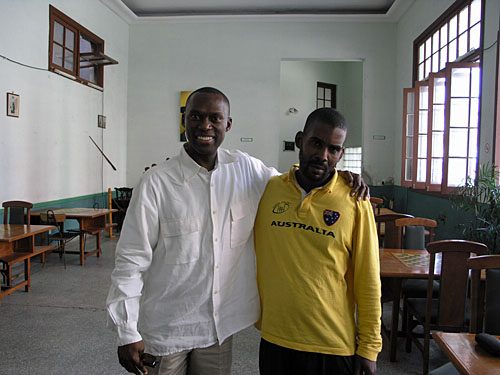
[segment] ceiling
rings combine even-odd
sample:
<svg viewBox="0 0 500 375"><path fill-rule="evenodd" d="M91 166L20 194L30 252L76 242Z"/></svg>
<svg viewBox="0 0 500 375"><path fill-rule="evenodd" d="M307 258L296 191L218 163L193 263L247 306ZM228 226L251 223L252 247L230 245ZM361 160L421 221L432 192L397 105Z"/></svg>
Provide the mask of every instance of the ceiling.
<svg viewBox="0 0 500 375"><path fill-rule="evenodd" d="M136 17L167 17L178 16L251 15L321 15L325 14L336 15L361 15L386 14L397 0L207 0L120 0Z"/></svg>

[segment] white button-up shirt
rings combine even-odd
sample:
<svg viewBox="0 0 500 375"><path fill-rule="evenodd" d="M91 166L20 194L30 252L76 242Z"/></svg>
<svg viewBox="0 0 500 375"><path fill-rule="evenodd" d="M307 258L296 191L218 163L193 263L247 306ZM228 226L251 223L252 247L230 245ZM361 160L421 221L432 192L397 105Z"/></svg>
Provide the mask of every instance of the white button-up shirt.
<svg viewBox="0 0 500 375"><path fill-rule="evenodd" d="M115 268L112 274L112 282L107 301L109 316L118 333L120 345L144 340L146 352L161 356L188 349L206 347L224 339L252 324L258 319L260 311L253 244L253 225L260 198L270 177L278 173L275 169L266 167L262 162L242 152L219 149L216 167L210 172L193 161L182 147L179 155L145 173L139 185L134 190L116 250Z"/></svg>

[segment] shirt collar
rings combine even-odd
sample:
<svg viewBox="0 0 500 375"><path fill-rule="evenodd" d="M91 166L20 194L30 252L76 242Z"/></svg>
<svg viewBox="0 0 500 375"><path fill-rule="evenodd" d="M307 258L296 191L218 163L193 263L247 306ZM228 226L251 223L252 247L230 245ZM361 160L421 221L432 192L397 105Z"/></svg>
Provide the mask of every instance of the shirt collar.
<svg viewBox="0 0 500 375"><path fill-rule="evenodd" d="M314 188L318 190L323 190L323 189L330 193L332 192L335 185L337 181L338 177L337 169L335 167L335 172L333 177L324 185L320 187ZM294 164L290 169L289 173L288 174L288 181L295 184L299 190L299 191L303 191L302 187L300 185L296 179L295 175L298 169L299 169L299 165L298 164ZM311 191L314 190L313 188Z"/></svg>
<svg viewBox="0 0 500 375"><path fill-rule="evenodd" d="M184 181L186 181L190 179L202 170L206 170L202 167L191 158L183 146L181 148L180 155L179 159ZM215 172L218 168L219 164L228 164L237 161L236 157L231 154L227 150L219 148L217 151L217 156L215 166L213 170Z"/></svg>

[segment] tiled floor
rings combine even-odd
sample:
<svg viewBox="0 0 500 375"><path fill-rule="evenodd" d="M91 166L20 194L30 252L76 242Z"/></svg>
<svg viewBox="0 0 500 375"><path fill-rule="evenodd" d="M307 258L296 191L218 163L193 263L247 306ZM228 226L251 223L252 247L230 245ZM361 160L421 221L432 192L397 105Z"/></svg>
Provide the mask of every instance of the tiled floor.
<svg viewBox="0 0 500 375"><path fill-rule="evenodd" d="M114 262L114 249L117 239L109 239L104 234L103 243L103 255L100 259L94 256L87 259L83 267L78 264L78 255L66 255L67 270L56 254L52 254L47 257L47 263L43 267L36 258L32 264L32 289L30 293L18 291L2 299L0 310L0 375L47 374L125 374L116 360L116 340L113 332L106 327L106 317L105 302L110 282L110 275ZM249 375L258 374L258 356L259 332L252 326L236 335L234 340L233 361L233 375ZM385 348L379 357L377 374L421 374L421 356L416 348L411 355L404 352L402 338L398 355L399 362L390 363ZM445 358L433 344L431 368L444 362ZM68 245L76 248L77 240ZM88 246L93 246L93 240L89 239Z"/></svg>

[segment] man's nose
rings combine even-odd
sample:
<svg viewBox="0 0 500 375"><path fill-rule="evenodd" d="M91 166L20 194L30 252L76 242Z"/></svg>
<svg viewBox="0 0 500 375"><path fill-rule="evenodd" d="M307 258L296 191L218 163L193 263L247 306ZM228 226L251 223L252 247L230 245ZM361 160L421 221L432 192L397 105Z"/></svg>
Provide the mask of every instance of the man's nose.
<svg viewBox="0 0 500 375"><path fill-rule="evenodd" d="M322 149L318 150L317 156L323 161L329 160L328 159L328 150L325 146L325 148L320 148Z"/></svg>
<svg viewBox="0 0 500 375"><path fill-rule="evenodd" d="M213 127L213 125L208 116L204 116L203 119L201 123L201 127L204 129L209 129Z"/></svg>

